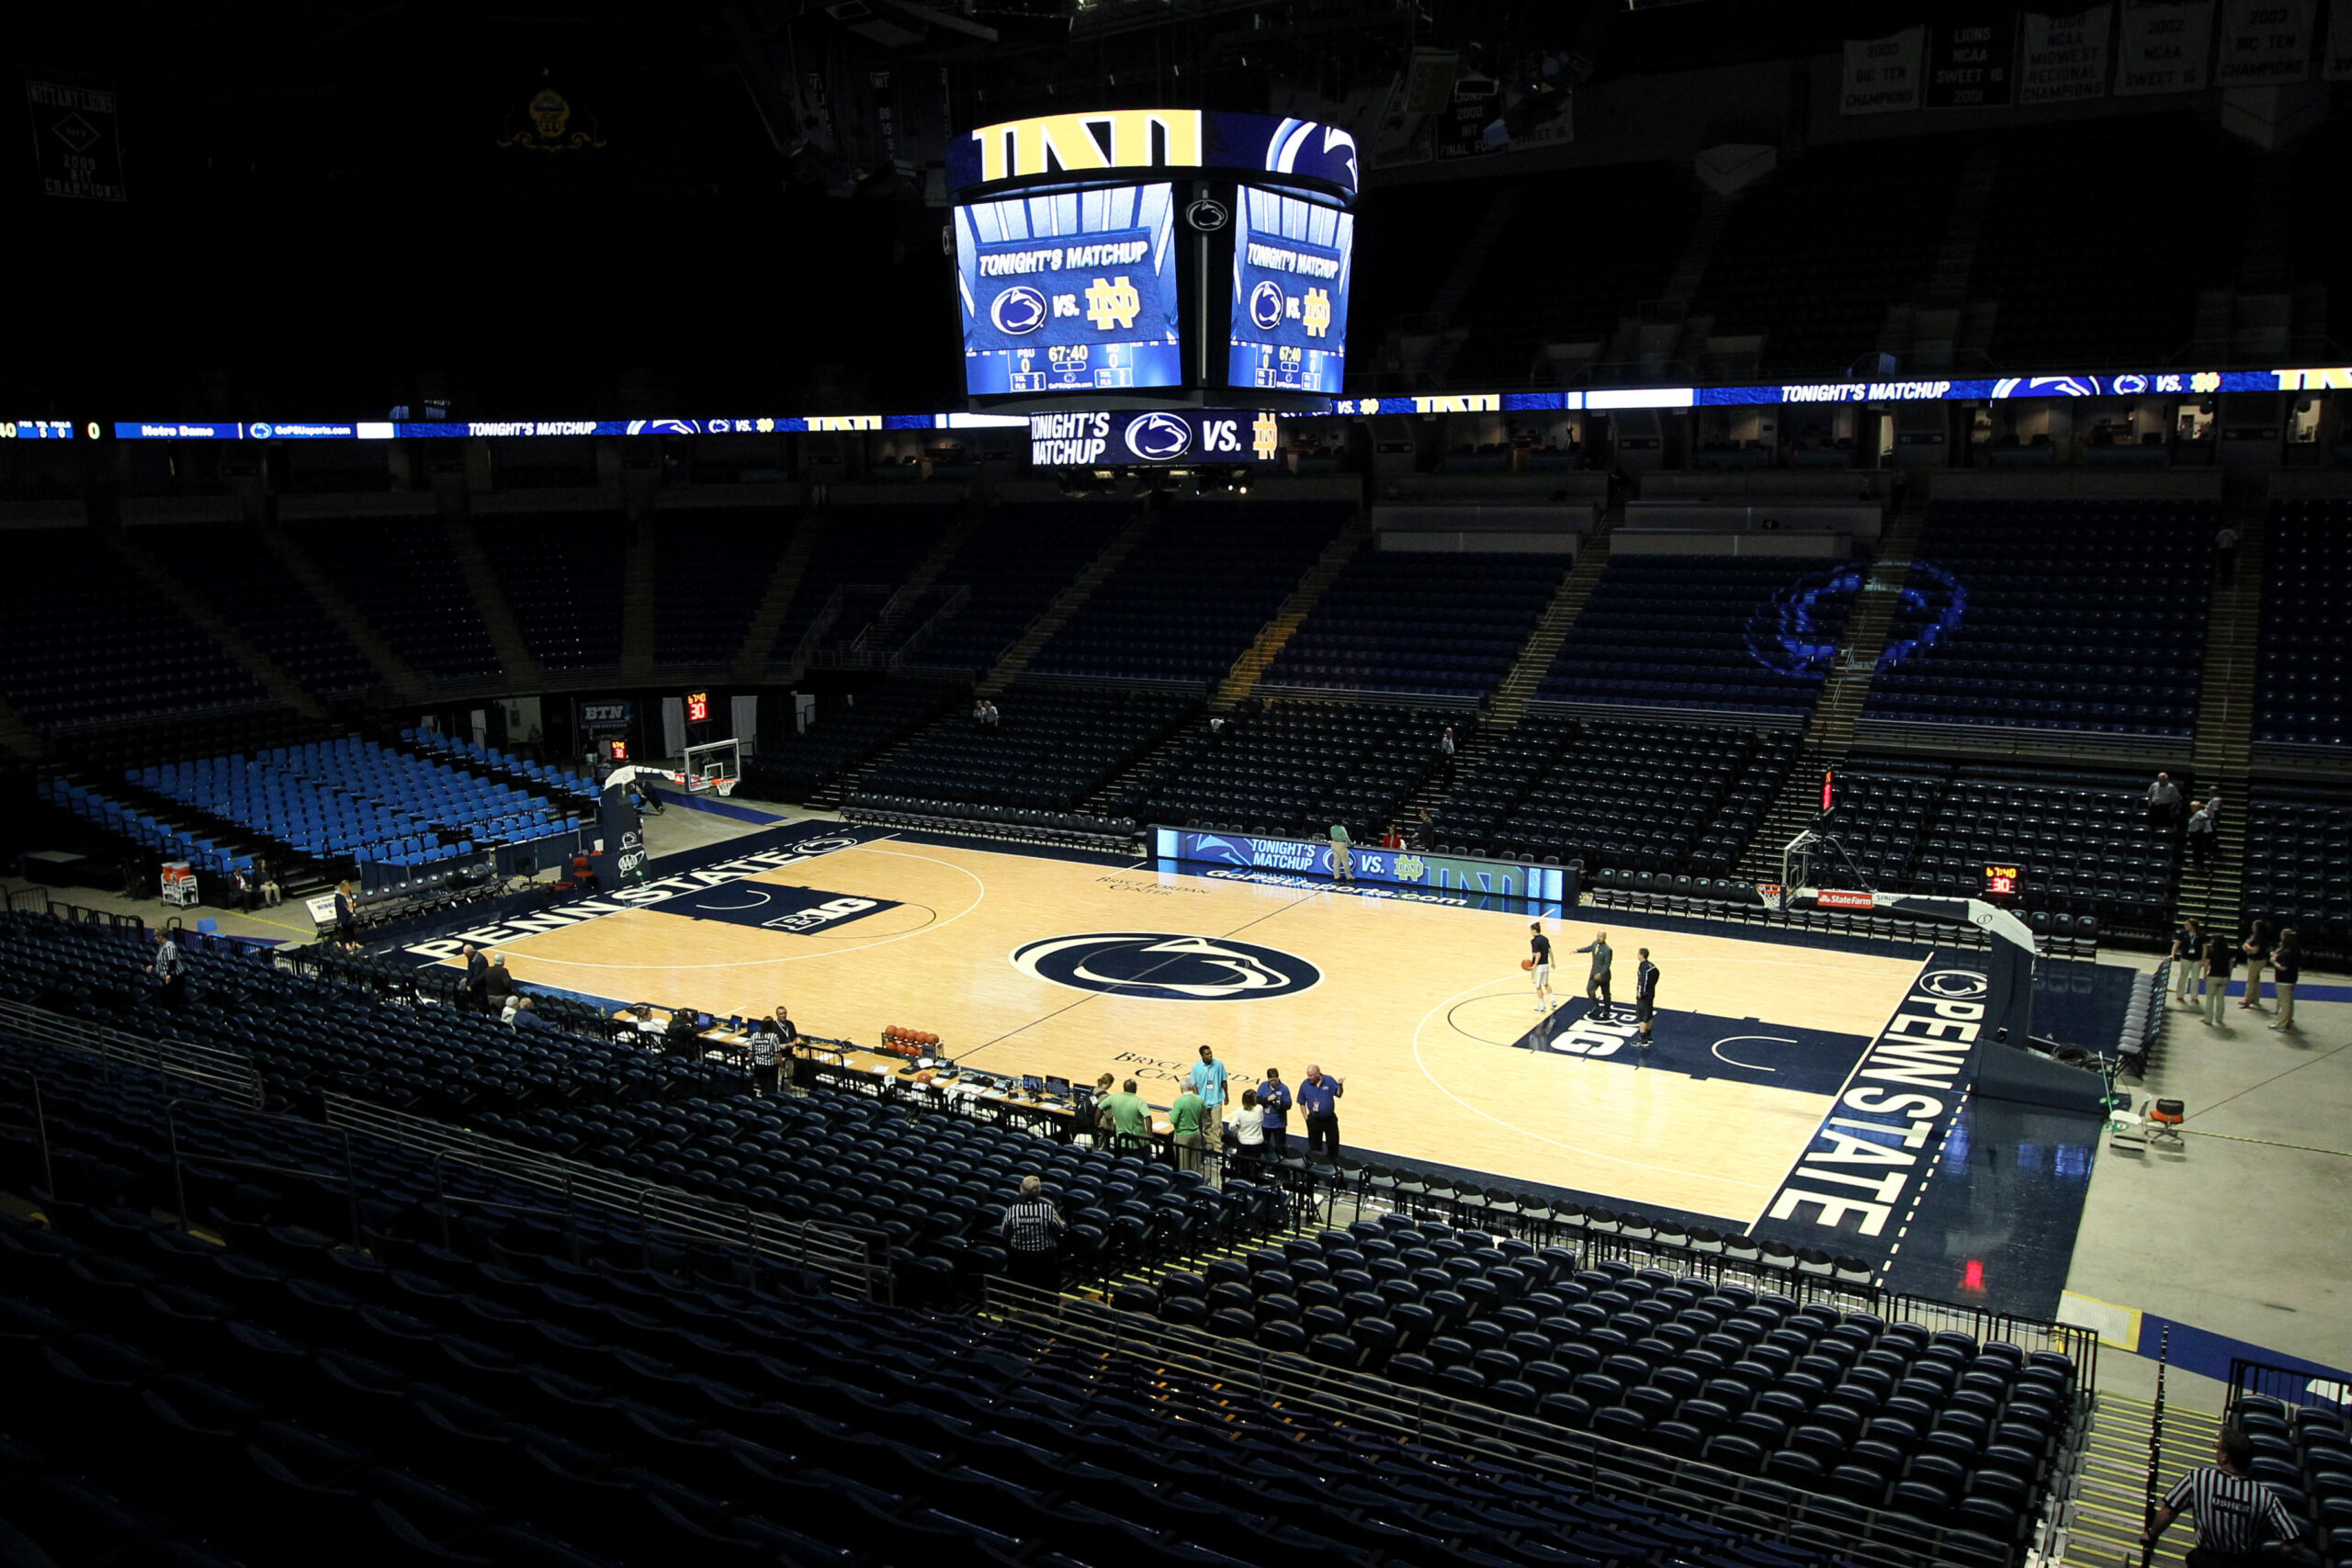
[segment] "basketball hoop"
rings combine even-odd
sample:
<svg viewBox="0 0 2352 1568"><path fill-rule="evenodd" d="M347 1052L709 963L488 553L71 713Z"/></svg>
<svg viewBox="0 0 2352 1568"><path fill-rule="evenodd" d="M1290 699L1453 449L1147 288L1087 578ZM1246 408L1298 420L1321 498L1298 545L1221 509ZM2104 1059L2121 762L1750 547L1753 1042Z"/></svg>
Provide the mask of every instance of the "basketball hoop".
<svg viewBox="0 0 2352 1568"><path fill-rule="evenodd" d="M732 738L685 748L682 754L681 786L689 795L727 796L741 779L741 740Z"/></svg>

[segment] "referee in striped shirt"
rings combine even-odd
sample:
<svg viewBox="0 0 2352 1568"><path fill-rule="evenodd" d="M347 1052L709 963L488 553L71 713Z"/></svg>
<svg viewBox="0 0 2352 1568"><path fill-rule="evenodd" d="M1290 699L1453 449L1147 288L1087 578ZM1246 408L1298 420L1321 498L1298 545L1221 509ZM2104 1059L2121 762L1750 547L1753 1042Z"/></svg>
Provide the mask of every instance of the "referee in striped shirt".
<svg viewBox="0 0 2352 1568"><path fill-rule="evenodd" d="M2283 1562L2299 1543L2301 1529L2277 1493L2250 1476L2253 1449L2244 1432L2233 1425L2224 1429L2215 1450L2219 1466L2192 1469L2166 1494L2141 1540L2150 1546L2184 1509L2195 1515L2199 1543L2187 1554L2188 1568L2246 1568Z"/></svg>
<svg viewBox="0 0 2352 1568"><path fill-rule="evenodd" d="M1000 1231L1010 1256L1010 1276L1018 1281L1049 1291L1060 1289L1059 1239L1067 1224L1056 1205L1043 1194L1041 1179L1034 1175L1023 1178L1019 1201L1006 1208Z"/></svg>

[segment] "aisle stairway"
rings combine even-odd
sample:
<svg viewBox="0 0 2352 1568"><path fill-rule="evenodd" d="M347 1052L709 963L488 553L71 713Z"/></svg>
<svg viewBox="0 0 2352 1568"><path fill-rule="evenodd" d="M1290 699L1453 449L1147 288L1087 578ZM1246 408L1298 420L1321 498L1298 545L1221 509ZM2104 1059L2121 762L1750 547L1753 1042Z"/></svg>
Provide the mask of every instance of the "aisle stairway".
<svg viewBox="0 0 2352 1568"><path fill-rule="evenodd" d="M261 539L366 659L390 689L402 699L421 700L425 686L421 677L374 627L334 582L322 572L289 536L271 525L259 529Z"/></svg>
<svg viewBox="0 0 2352 1568"><path fill-rule="evenodd" d="M324 718L326 709L291 676L176 578L160 560L138 545L118 525L92 529L114 555L243 666L274 700L310 718Z"/></svg>
<svg viewBox="0 0 2352 1568"><path fill-rule="evenodd" d="M650 685L654 680L656 549L651 526L641 524L624 554L620 667L622 681L632 685Z"/></svg>
<svg viewBox="0 0 2352 1568"><path fill-rule="evenodd" d="M763 675L769 652L829 522L829 514L813 509L803 513L792 538L777 562L733 662L733 675L739 681L757 681Z"/></svg>
<svg viewBox="0 0 2352 1568"><path fill-rule="evenodd" d="M1740 879L1766 884L1781 880L1783 847L1819 817L1823 773L1843 765L1851 749L1856 724L1871 687L1926 518L1927 497L1915 493L1883 530L1823 691L1808 720L1801 748L1760 827L1750 839L1738 866Z"/></svg>
<svg viewBox="0 0 2352 1568"><path fill-rule="evenodd" d="M2065 1561L2081 1568L2110 1564L2138 1568L2142 1556L2137 1538L2145 1522L2154 1406L2150 1401L2103 1392L2090 1427L2074 1506ZM2166 1402L2156 1484L2166 1487L2191 1467L2211 1463L2221 1421L2213 1413L2188 1409L2176 1401ZM2162 1539L2152 1562L2171 1568L2182 1563L2196 1537L2190 1521L2184 1519L2171 1528Z"/></svg>
<svg viewBox="0 0 2352 1568"><path fill-rule="evenodd" d="M973 506L944 533L859 635L859 641L875 647L887 646L899 621L920 602L984 518L984 512Z"/></svg>
<svg viewBox="0 0 2352 1568"><path fill-rule="evenodd" d="M1219 711L1229 709L1246 697L1317 605L1340 572L1371 538L1374 531L1374 516L1369 510L1361 513L1336 536L1223 679L1210 705Z"/></svg>
<svg viewBox="0 0 2352 1568"><path fill-rule="evenodd" d="M2266 541L2261 504L2232 502L2223 516L2241 534L2235 560L2225 580L2218 572L2211 601L2192 754L2196 796L2200 800L2217 789L2224 798L2215 864L2202 873L2184 860L2178 903L2180 914L2196 916L2207 930L2234 933L2241 915L2245 842L2260 623L2260 596Z"/></svg>
<svg viewBox="0 0 2352 1568"><path fill-rule="evenodd" d="M542 685L542 675L523 637L498 576L469 520L447 514L442 520L446 537L502 665L507 689L532 691Z"/></svg>
<svg viewBox="0 0 2352 1568"><path fill-rule="evenodd" d="M1610 533L1623 518L1623 506L1605 509L1580 541L1577 559L1538 620L1508 674L1499 684L1488 714L1487 730L1498 733L1519 723L1610 559Z"/></svg>
<svg viewBox="0 0 2352 1568"><path fill-rule="evenodd" d="M1046 643L1080 609L1092 593L1147 537L1159 518L1157 513L1148 511L1136 515L1109 542L1098 556L1027 628L977 686L978 693L993 696L1001 693L1022 671Z"/></svg>

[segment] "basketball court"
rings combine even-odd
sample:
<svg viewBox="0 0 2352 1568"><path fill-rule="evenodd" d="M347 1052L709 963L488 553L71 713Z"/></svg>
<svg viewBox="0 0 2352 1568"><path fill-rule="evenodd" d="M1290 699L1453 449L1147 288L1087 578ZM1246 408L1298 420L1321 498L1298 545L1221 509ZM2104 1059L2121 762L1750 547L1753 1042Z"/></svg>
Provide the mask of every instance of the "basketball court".
<svg viewBox="0 0 2352 1568"><path fill-rule="evenodd" d="M1538 1014L1527 974L1529 908L1516 901L1385 897L1286 877L1265 884L1213 869L1007 852L813 822L735 841L717 860L629 891L411 945L412 953L447 963L466 939L492 943L518 980L604 998L750 1016L785 1004L803 1032L872 1043L889 1024L937 1032L941 1054L987 1074L1136 1077L1147 1100L1165 1105L1203 1043L1213 1044L1240 1087L1273 1066L1295 1086L1311 1062L1346 1081L1341 1136L1360 1157L1397 1156L1748 1227L1772 1211L1872 1045L1936 960L1620 925L1612 933L1619 1007L1627 1003L1640 946L1663 972L1654 1046L1642 1049L1630 1024L1587 1021L1581 947L1605 927L1589 918L1544 919L1557 951L1557 1012Z"/></svg>

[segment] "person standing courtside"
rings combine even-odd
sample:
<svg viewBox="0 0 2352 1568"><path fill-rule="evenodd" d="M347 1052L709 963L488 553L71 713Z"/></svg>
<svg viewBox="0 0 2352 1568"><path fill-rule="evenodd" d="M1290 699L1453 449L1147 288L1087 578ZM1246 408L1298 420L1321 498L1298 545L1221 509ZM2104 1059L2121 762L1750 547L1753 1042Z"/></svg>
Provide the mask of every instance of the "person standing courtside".
<svg viewBox="0 0 2352 1568"><path fill-rule="evenodd" d="M1305 1114L1310 1159L1327 1149L1329 1162L1339 1164L1340 1145L1335 1101L1344 1093L1344 1082L1337 1077L1324 1076L1318 1065L1310 1064L1296 1094L1296 1103Z"/></svg>
<svg viewBox="0 0 2352 1568"><path fill-rule="evenodd" d="M2272 965L2278 1006L2277 1017L2268 1028L2274 1031L2292 1029L2295 992L2300 977L2301 958L2299 934L2294 928L2286 928L2280 932L2279 941L2272 955Z"/></svg>
<svg viewBox="0 0 2352 1568"><path fill-rule="evenodd" d="M1011 1275L1015 1280L1043 1290L1057 1290L1060 1282L1059 1241L1067 1224L1056 1205L1044 1194L1041 1178L1032 1174L1022 1179L1019 1200L1006 1208L999 1231L1009 1255Z"/></svg>
<svg viewBox="0 0 2352 1568"><path fill-rule="evenodd" d="M2174 934L2170 956L2173 966L2173 985L2176 1000L2186 1005L2197 992L2197 982L2202 958L2202 937L2196 918L2184 915Z"/></svg>
<svg viewBox="0 0 2352 1568"><path fill-rule="evenodd" d="M1552 992L1552 945L1549 937L1542 930L1540 921L1532 921L1530 926L1532 965L1531 972L1534 994L1534 1011L1539 1015L1548 1013L1556 1004Z"/></svg>
<svg viewBox="0 0 2352 1568"><path fill-rule="evenodd" d="M1343 822L1334 822L1329 829L1329 843L1331 875L1334 882L1351 882L1351 839L1348 829Z"/></svg>
<svg viewBox="0 0 2352 1568"><path fill-rule="evenodd" d="M1653 1021L1657 990L1660 971L1651 960L1649 949L1643 947L1638 949L1634 1005L1634 1019L1639 1027L1640 1043L1645 1052L1652 1043Z"/></svg>
<svg viewBox="0 0 2352 1568"><path fill-rule="evenodd" d="M2263 976L2269 961L2270 942L2267 922L2260 918L2252 922L2248 934L2240 950L2245 961L2246 976L2244 993L2239 1004L2241 1009L2261 1010L2260 993Z"/></svg>
<svg viewBox="0 0 2352 1568"><path fill-rule="evenodd" d="M1209 1114L1199 1094L1188 1082L1171 1105L1170 1113L1171 1137L1177 1152L1177 1164L1181 1170L1197 1171L1202 1168L1206 1140L1204 1130Z"/></svg>
<svg viewBox="0 0 2352 1568"><path fill-rule="evenodd" d="M1187 1081L1202 1100L1204 1110L1203 1130L1207 1148L1219 1147L1224 1110L1228 1098L1227 1066L1216 1056L1211 1045L1204 1044L1198 1048L1199 1060L1190 1070Z"/></svg>
<svg viewBox="0 0 2352 1568"><path fill-rule="evenodd" d="M2234 956L2232 947L2225 938L2216 934L2208 939L2205 948L2203 1012L2204 1021L2211 1026L2219 1027L2222 1024L2224 1004Z"/></svg>
<svg viewBox="0 0 2352 1568"><path fill-rule="evenodd" d="M1261 1114L1261 1126L1268 1153L1272 1159L1281 1160L1287 1157L1287 1114L1293 1104L1293 1095L1288 1086L1283 1082L1278 1068L1269 1066L1255 1091Z"/></svg>
<svg viewBox="0 0 2352 1568"><path fill-rule="evenodd" d="M1263 1116L1254 1090L1246 1089L1240 1094L1238 1109L1225 1122L1226 1145L1228 1160L1252 1165L1261 1159L1265 1152Z"/></svg>
<svg viewBox="0 0 2352 1568"><path fill-rule="evenodd" d="M2285 1562L2301 1541L2301 1529L2277 1493L2249 1474L2255 1451L2242 1429L2233 1425L2224 1427L2215 1448L2216 1466L2193 1468L2165 1494L2140 1540L2150 1547L2183 1511L2194 1514L2199 1541L2187 1555L2188 1568L2254 1568L2255 1564Z"/></svg>
<svg viewBox="0 0 2352 1568"><path fill-rule="evenodd" d="M1576 951L1591 955L1587 994L1590 1006L1589 1017L1597 1021L1611 1021L1613 1004L1611 994L1611 975L1613 954L1605 931L1598 931L1594 941Z"/></svg>
<svg viewBox="0 0 2352 1568"><path fill-rule="evenodd" d="M1125 1080L1120 1093L1109 1097L1103 1103L1111 1111L1114 1135L1123 1151L1140 1151L1151 1134L1151 1119L1148 1105L1138 1096L1136 1080L1131 1077Z"/></svg>

